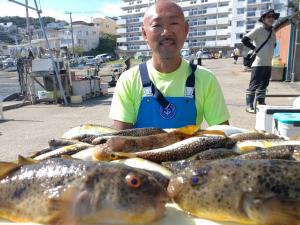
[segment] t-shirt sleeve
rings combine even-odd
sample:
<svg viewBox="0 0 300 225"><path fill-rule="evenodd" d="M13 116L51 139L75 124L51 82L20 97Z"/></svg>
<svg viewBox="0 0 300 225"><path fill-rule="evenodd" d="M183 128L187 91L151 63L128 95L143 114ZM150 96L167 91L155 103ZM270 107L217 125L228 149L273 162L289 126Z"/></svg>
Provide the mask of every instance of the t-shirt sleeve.
<svg viewBox="0 0 300 225"><path fill-rule="evenodd" d="M135 121L135 113L133 100L131 92L130 83L130 82L127 76L128 76L132 75L128 73L130 70L129 71L121 75L117 83L114 93L111 106L110 111L109 117L114 120L120 121L133 124Z"/></svg>
<svg viewBox="0 0 300 225"><path fill-rule="evenodd" d="M215 77L211 74L211 79L208 85L207 91L205 97L203 110L205 119L209 125L210 126L219 124L229 120L230 117L225 101L221 88L218 82Z"/></svg>
<svg viewBox="0 0 300 225"><path fill-rule="evenodd" d="M252 41L256 39L257 37L258 29L260 28L256 28L252 29L249 33L248 32L245 36L250 38Z"/></svg>

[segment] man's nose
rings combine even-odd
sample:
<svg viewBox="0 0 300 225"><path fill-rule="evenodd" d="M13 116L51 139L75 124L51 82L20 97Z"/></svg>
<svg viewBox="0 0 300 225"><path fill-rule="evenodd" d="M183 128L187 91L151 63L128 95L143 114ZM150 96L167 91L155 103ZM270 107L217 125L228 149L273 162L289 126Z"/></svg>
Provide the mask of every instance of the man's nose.
<svg viewBox="0 0 300 225"><path fill-rule="evenodd" d="M164 27L163 30L162 35L165 36L169 35L171 32L170 27Z"/></svg>

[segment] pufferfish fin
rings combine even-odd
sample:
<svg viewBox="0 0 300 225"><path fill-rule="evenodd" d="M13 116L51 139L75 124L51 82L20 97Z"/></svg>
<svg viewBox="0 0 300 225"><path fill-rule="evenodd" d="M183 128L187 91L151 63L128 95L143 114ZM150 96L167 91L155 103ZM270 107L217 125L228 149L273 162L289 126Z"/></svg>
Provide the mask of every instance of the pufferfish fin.
<svg viewBox="0 0 300 225"><path fill-rule="evenodd" d="M87 191L81 191L74 187L69 187L58 197L50 198L48 203L49 209L50 214L48 223L58 225L67 225L71 224L74 225L79 224L81 218L87 215L90 208L90 201L89 196Z"/></svg>
<svg viewBox="0 0 300 225"><path fill-rule="evenodd" d="M3 179L4 178L14 171L20 168L22 166L18 164L13 162L0 162L0 179Z"/></svg>
<svg viewBox="0 0 300 225"><path fill-rule="evenodd" d="M300 200L298 199L286 198L278 196L267 196L262 193L247 193L244 197L242 202L244 211L251 221L255 222L255 224L274 225L300 225Z"/></svg>

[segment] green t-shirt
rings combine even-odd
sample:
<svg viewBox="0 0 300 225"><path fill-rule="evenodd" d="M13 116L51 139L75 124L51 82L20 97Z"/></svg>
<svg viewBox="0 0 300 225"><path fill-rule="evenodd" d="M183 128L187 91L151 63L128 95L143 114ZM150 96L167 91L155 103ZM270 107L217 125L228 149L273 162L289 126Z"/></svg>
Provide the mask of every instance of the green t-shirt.
<svg viewBox="0 0 300 225"><path fill-rule="evenodd" d="M219 85L215 77L212 72L202 67L198 66L198 67L195 73L195 97L197 113L196 123L201 124L204 118L210 126L213 125L219 124L228 120L230 116L226 106L223 94ZM143 94L143 89L138 66L136 66L121 75L116 86L110 110L110 118L123 122L135 124L138 114L139 108ZM176 71L169 73L162 73L156 70L153 66L150 59L147 63L147 67L150 78L153 83L161 92L166 97L179 97L184 96L187 77L191 74L191 69L187 61L182 60L180 67Z"/></svg>

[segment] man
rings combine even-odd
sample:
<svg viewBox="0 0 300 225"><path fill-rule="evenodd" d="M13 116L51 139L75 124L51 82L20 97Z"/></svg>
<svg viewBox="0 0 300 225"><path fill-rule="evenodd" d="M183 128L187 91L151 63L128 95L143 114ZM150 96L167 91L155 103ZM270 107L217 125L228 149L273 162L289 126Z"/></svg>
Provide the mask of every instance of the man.
<svg viewBox="0 0 300 225"><path fill-rule="evenodd" d="M185 21L182 9L175 3L167 1L158 1L153 5L149 7L144 16L142 31L143 38L148 44L152 51L152 59L123 73L118 81L112 102L110 116L114 121L115 128L120 129L129 129L135 127L150 127L175 128L193 124L201 124L204 117L209 125L222 124L228 124L229 114L225 104L224 98L219 85L216 79L211 72L204 68L193 65L189 65L187 61L182 59L180 55L180 51L188 34L188 23Z"/></svg>
<svg viewBox="0 0 300 225"><path fill-rule="evenodd" d="M196 54L197 60L197 65L203 66L202 65L202 58L203 52L200 48L199 50Z"/></svg>
<svg viewBox="0 0 300 225"><path fill-rule="evenodd" d="M240 53L239 49L237 47L233 50L233 54L234 64L236 64L239 57Z"/></svg>
<svg viewBox="0 0 300 225"><path fill-rule="evenodd" d="M272 8L264 13L262 15L259 20L261 24L257 27L252 30L242 39L242 43L253 51L256 56L255 60L252 65L251 76L249 87L246 92L246 105L247 103L246 111L250 113L255 113L253 104L255 97L255 93L258 104L265 105L265 100L266 90L269 84L269 80L271 76L271 68L272 58L274 53L274 49L276 41L275 30L274 32L273 25L274 21L278 19L280 14L275 12ZM266 44L256 53L257 49L261 47L266 40ZM250 42L253 41L254 45Z"/></svg>

